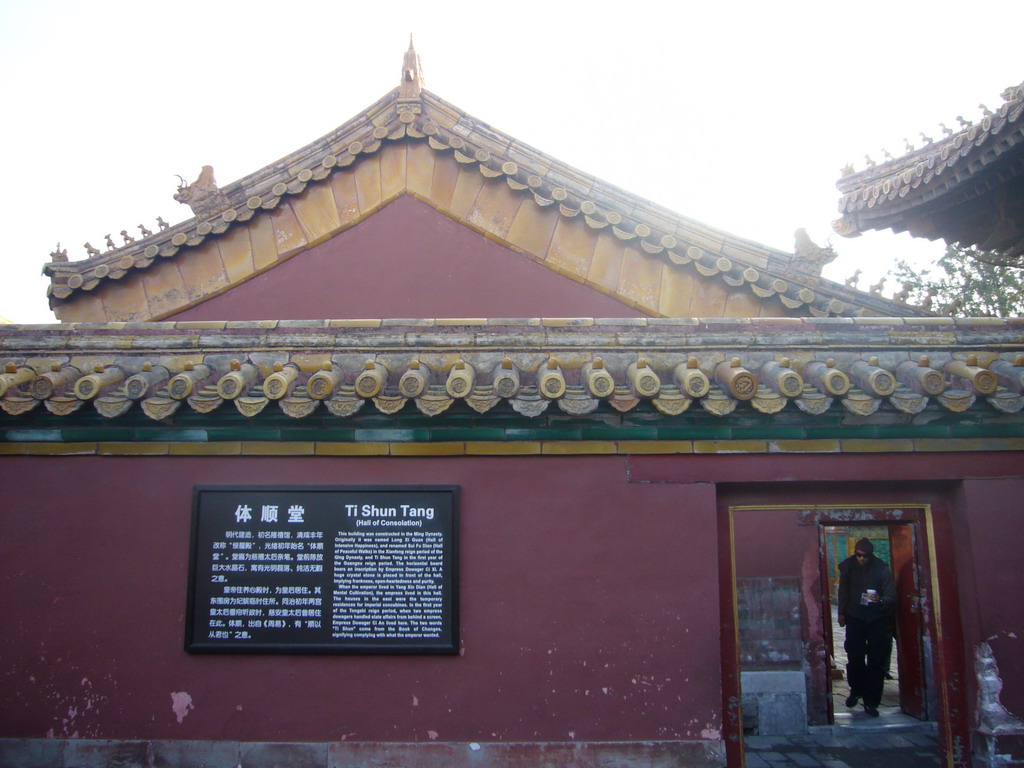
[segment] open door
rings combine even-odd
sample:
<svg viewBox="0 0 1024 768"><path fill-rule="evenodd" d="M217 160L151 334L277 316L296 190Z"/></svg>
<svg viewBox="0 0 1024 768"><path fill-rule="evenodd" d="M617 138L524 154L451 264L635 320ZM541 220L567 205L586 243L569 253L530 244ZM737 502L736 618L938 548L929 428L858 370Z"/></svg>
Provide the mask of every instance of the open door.
<svg viewBox="0 0 1024 768"><path fill-rule="evenodd" d="M823 576L821 582L823 587L821 591L821 615L823 619L823 641L822 646L825 652L825 669L827 713L827 723L833 723L835 718L833 695L833 688L835 676L834 671L835 667L833 650L836 639L834 635L831 609L832 585L829 551L829 541L826 532L828 528L824 525L819 525L819 551L820 571Z"/></svg>
<svg viewBox="0 0 1024 768"><path fill-rule="evenodd" d="M901 710L911 716L922 720L928 717L925 679L924 660L922 652L923 620L921 608L920 578L915 555L915 524L888 525L892 567L897 593L896 620L897 626L897 658Z"/></svg>

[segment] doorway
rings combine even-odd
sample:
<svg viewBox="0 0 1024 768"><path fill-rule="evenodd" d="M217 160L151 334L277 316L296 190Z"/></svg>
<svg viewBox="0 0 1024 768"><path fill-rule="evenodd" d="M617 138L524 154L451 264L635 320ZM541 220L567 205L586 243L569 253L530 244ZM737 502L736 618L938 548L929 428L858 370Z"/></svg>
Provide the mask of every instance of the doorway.
<svg viewBox="0 0 1024 768"><path fill-rule="evenodd" d="M930 603L927 580L921 563L925 560L919 522L910 520L897 522L874 520L855 523L819 522L819 543L822 568L823 605L822 612L827 667L825 677L828 690L829 722L842 726L857 726L869 717L859 707L847 708L845 702L850 693L845 667L844 630L839 627L836 602L839 564L853 553L857 540L866 539L872 542L875 555L889 566L893 574L897 595L897 603L890 627L893 637L893 649L887 669L882 701L879 710L881 717L875 724L933 720L935 711L930 654L925 651L933 647L923 611Z"/></svg>
<svg viewBox="0 0 1024 768"><path fill-rule="evenodd" d="M826 733L863 744L863 732L835 724L830 709L829 655L831 648L831 599L826 582L822 526L880 526L892 534L896 551L912 552L910 572L897 559L896 570L917 576L903 592L922 628L925 722L900 714L914 728L938 734L944 767L969 765L965 664L954 560L953 533L944 496L932 488L911 489L929 500L916 503L815 503L825 492L834 497L873 495L860 488L833 488L824 484L799 487L784 485L776 489L737 487L722 495L719 508L719 573L722 586L721 617L724 732L729 766L742 766L746 738L774 738L764 726L771 726L781 739ZM879 720L871 717L865 730L879 729ZM799 658L788 651L800 647Z"/></svg>

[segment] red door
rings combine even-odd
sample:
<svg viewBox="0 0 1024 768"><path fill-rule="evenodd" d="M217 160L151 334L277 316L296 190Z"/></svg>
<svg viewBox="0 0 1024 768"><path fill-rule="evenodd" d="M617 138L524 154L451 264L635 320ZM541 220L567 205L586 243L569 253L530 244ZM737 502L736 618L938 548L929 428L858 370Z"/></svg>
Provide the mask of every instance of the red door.
<svg viewBox="0 0 1024 768"><path fill-rule="evenodd" d="M823 618L823 638L822 647L824 656L826 685L827 723L834 723L833 680L834 659L832 652L834 642L831 615L831 592L829 575L831 571L829 559L826 526L819 524L819 550L820 572L822 576L821 607L821 614Z"/></svg>
<svg viewBox="0 0 1024 768"><path fill-rule="evenodd" d="M898 642L898 673L901 709L907 714L919 719L927 719L924 668L921 641L922 633L921 597L918 572L915 557L914 524L890 524L888 528L893 572L897 594L896 618Z"/></svg>

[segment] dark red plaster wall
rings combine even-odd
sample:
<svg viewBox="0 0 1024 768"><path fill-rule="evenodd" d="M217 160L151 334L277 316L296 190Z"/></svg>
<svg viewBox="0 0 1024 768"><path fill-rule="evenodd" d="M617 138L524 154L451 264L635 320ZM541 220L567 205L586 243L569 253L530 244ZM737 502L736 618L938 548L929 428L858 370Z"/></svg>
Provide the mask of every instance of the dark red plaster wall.
<svg viewBox="0 0 1024 768"><path fill-rule="evenodd" d="M796 510L740 510L734 513L734 528L737 577L797 577L808 552L816 553L818 543L816 526L796 526L797 514ZM786 535L779 536L784 531Z"/></svg>
<svg viewBox="0 0 1024 768"><path fill-rule="evenodd" d="M625 740L718 738L721 720L715 514L712 486L640 485L628 483L622 458L374 459L3 457L0 461L0 531L0 616L5 617L0 639L0 736L273 740ZM191 494L193 484L455 483L461 485L462 653L458 656L247 656L187 655L183 648ZM172 709L172 692L189 694L194 706L179 723Z"/></svg>
<svg viewBox="0 0 1024 768"><path fill-rule="evenodd" d="M518 254L451 219L416 199L405 195L356 226L284 262L221 295L168 318L176 320L216 320L477 317L640 317L640 312L592 288L580 284Z"/></svg>
<svg viewBox="0 0 1024 768"><path fill-rule="evenodd" d="M975 613L979 623L976 642L987 641L991 647L1003 684L1001 699L1003 705L1018 717L1024 717L1024 568L1024 532L1021 520L1024 480L1019 479L996 481L969 481L964 483L963 493L964 507L969 528L967 535L958 543L969 550L967 559L973 568L973 582L984 599L976 600L973 594L967 594L962 601L965 615L968 611Z"/></svg>

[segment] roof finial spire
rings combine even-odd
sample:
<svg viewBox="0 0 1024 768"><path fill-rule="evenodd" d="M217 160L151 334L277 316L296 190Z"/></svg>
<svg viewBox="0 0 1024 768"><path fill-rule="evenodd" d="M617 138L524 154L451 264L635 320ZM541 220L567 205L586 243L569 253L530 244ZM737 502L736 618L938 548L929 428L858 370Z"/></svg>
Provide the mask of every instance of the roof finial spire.
<svg viewBox="0 0 1024 768"><path fill-rule="evenodd" d="M422 90L423 82L423 75L419 57L414 48L412 35L410 33L410 40L409 47L404 56L399 97L403 99L418 99Z"/></svg>

